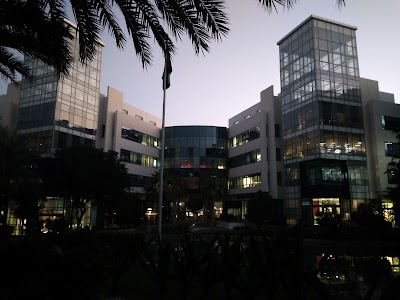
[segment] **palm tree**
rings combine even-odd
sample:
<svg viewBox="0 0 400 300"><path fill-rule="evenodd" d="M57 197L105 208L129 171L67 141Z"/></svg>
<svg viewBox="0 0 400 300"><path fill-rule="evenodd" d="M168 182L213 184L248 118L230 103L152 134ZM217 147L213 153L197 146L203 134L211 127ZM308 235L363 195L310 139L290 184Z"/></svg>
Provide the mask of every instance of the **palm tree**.
<svg viewBox="0 0 400 300"><path fill-rule="evenodd" d="M62 21L66 16L65 12L56 4L52 5L47 13L42 6L38 4L45 1L0 0L0 77L15 83L18 79L18 74L22 75L29 80L33 80L29 65L23 61L23 56L37 59L53 67L58 74L68 75L68 71L71 63L71 54L68 45L68 40L74 38L69 30L66 23Z"/></svg>
<svg viewBox="0 0 400 300"><path fill-rule="evenodd" d="M158 173L157 171L153 173L151 178L145 188L146 198L147 200L152 202L153 203L153 207L159 207L155 204L158 203L160 187L160 178L159 171ZM163 208L164 208L168 207L165 205L168 201L165 199L168 194L168 188L169 188L167 184L163 184ZM164 219L167 216L163 212L167 209L163 209L162 215Z"/></svg>
<svg viewBox="0 0 400 300"><path fill-rule="evenodd" d="M173 176L167 178L167 184L170 197L172 202L171 217L171 218L174 223L177 221L178 217L178 212L179 204L187 194L188 188L187 182L185 178L180 176Z"/></svg>
<svg viewBox="0 0 400 300"><path fill-rule="evenodd" d="M79 55L82 63L89 61L96 55L96 48L100 40L100 36L103 30L107 29L114 38L118 48L122 49L126 42L126 35L121 27L124 21L129 36L132 40L136 53L141 60L144 68L151 65L153 55L149 40L155 40L166 56L175 53L175 45L171 38L179 41L185 33L191 41L196 54L209 51L209 45L212 40L220 41L229 32L228 23L224 0L85 0L78 1L50 0L27 1L23 0L0 0L0 73L2 77L15 82L19 73L32 80L29 67L14 52L38 59L55 68L58 74L67 75L72 56L67 44L75 35L64 20L67 15L68 8L71 7L77 26L77 34L80 46ZM258 0L261 6L270 11L278 6L291 7L298 0ZM124 20L117 20L117 10L122 14ZM337 0L338 5L344 5L346 0ZM166 24L167 29L161 24Z"/></svg>
<svg viewBox="0 0 400 300"><path fill-rule="evenodd" d="M204 199L204 208L208 213L208 217L211 222L211 226L214 226L215 216L215 210L214 208L215 204L215 200L223 198L226 194L226 180L213 174L202 174L199 179L199 190L202 195Z"/></svg>
<svg viewBox="0 0 400 300"><path fill-rule="evenodd" d="M163 210L163 217L167 217L164 212L169 212L169 216L172 222L176 222L177 208L178 203L183 199L187 192L187 183L185 178L177 176L167 176L164 178L163 193L163 206L165 209ZM155 172L152 176L151 179L145 189L145 192L147 196L147 199L156 202L158 201L160 186L159 180L160 178L159 172Z"/></svg>

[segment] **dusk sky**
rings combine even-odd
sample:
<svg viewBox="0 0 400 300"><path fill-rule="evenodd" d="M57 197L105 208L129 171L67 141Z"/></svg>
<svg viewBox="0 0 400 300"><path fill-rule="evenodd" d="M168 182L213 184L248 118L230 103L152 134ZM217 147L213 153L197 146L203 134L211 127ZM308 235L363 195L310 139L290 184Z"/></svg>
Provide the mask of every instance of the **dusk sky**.
<svg viewBox="0 0 400 300"><path fill-rule="evenodd" d="M280 92L279 63L279 50L276 43L291 30L312 14L357 26L357 37L360 71L361 76L379 81L381 90L395 94L396 102L400 102L400 61L398 57L400 49L400 1L386 0L375 1L371 0L346 0L346 7L339 9L335 0L301 0L290 10L278 9L278 13L274 12L270 14L259 6L257 0L226 0L227 8L230 18L230 34L221 42L212 44L210 52L203 55L196 56L189 40L185 39L177 44L178 50L172 61L171 87L167 91L166 117L165 121L167 126L185 125L206 125L227 126L230 118L259 101L260 91L274 84L275 95ZM163 58L159 50L155 51L153 66L144 71L132 48L127 45L125 53L116 49L110 36L103 36L106 45L104 49L101 85L101 92L105 93L109 85L123 92L125 101L149 113L161 117L162 111L162 82Z"/></svg>
<svg viewBox="0 0 400 300"><path fill-rule="evenodd" d="M171 87L167 91L166 126L187 125L206 125L227 126L230 118L259 101L260 91L274 84L275 95L280 92L279 64L279 50L276 43L291 30L312 14L356 26L360 71L361 77L378 80L381 91L394 93L396 102L400 104L400 61L399 57L400 45L400 1L388 0L346 0L346 7L339 9L336 4L336 0L301 0L290 10L280 8L270 14L259 6L257 0L225 0L230 18L230 34L220 42L212 42L209 54L196 56L190 41L186 38L177 43L177 52L172 61ZM153 65L144 71L131 43L127 43L124 51L118 50L106 31L102 38L106 46L103 52L103 62L101 78L101 93L106 93L108 85L124 93L124 101L160 118L162 111L162 74L164 61L160 51L155 46Z"/></svg>

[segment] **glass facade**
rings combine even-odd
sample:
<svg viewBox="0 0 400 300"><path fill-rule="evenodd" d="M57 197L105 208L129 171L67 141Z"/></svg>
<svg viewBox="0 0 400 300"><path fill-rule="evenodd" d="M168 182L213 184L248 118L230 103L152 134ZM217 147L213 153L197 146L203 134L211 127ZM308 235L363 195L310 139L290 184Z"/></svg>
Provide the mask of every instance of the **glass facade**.
<svg viewBox="0 0 400 300"><path fill-rule="evenodd" d="M210 199L206 199L204 195L204 187L206 186L217 194L225 189L226 185L227 165L227 128L223 127L207 126L177 126L165 128L164 178L173 177L175 176L184 178L188 189L182 203L185 208L186 216L190 218L197 218L211 209ZM220 208L217 204L217 200L215 199L214 209L216 214L220 213Z"/></svg>
<svg viewBox="0 0 400 300"><path fill-rule="evenodd" d="M44 155L52 155L54 149L75 144L89 144L94 146L96 133L99 101L100 75L102 49L100 45L93 60L84 65L79 62L79 51L78 38L69 42L74 56L72 66L70 70L70 75L59 80L56 75L53 68L48 66L37 60L26 58L27 63L36 77L34 83L24 80L22 82L17 121L17 128L20 134L24 134L30 139L32 146L36 148Z"/></svg>
<svg viewBox="0 0 400 300"><path fill-rule="evenodd" d="M159 168L160 167L159 163L159 159L151 156L123 149L121 149L120 154L120 160L126 162L134 164L141 165L147 167Z"/></svg>
<svg viewBox="0 0 400 300"><path fill-rule="evenodd" d="M312 221L312 198L340 198L342 207L341 213L346 214L350 206L354 207L359 200L369 198L368 183L364 179L360 181L354 178L364 178L366 170L366 154L362 115L362 111L356 39L355 32L356 28L312 16L279 42L280 56L282 111L282 133L284 148L283 158L284 158L286 185L287 212L294 219L305 218ZM329 196L323 193L334 194Z"/></svg>
<svg viewBox="0 0 400 300"><path fill-rule="evenodd" d="M158 138L148 135L132 129L126 127L122 127L121 132L121 137L138 143L160 149L160 142Z"/></svg>
<svg viewBox="0 0 400 300"><path fill-rule="evenodd" d="M260 186L261 184L261 173L256 173L258 174L255 174L231 178L228 181L228 189L247 188Z"/></svg>
<svg viewBox="0 0 400 300"><path fill-rule="evenodd" d="M257 126L242 133L238 135L228 139L228 148L233 148L247 143L260 137L260 128Z"/></svg>
<svg viewBox="0 0 400 300"><path fill-rule="evenodd" d="M259 161L261 161L261 153L260 149L252 151L233 157L229 158L228 163L228 168L233 168L253 163Z"/></svg>
<svg viewBox="0 0 400 300"><path fill-rule="evenodd" d="M174 127L167 127L165 130L165 166L166 172L178 175L199 177L201 172L211 171L215 171L225 177L226 164L227 158L227 129L223 127L205 126L178 126Z"/></svg>

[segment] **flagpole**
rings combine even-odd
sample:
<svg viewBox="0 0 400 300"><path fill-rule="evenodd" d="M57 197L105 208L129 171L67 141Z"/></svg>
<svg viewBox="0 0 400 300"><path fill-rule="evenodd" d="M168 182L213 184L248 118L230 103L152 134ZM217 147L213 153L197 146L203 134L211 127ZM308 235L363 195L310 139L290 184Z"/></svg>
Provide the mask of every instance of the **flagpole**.
<svg viewBox="0 0 400 300"><path fill-rule="evenodd" d="M165 135L165 108L166 100L167 78L167 69L166 65L164 65L163 88L163 100L162 123L161 141L160 162L160 167L159 192L158 215L158 235L159 241L161 241L162 225L162 210L163 196L164 174L164 151L165 145L164 147Z"/></svg>

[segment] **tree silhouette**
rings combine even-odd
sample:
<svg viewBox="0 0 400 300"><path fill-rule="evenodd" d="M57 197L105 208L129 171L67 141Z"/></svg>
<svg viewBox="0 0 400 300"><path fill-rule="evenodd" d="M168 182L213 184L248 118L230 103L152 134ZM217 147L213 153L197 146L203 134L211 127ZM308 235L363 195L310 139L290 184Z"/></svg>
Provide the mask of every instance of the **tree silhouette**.
<svg viewBox="0 0 400 300"><path fill-rule="evenodd" d="M180 202L186 194L187 190L187 184L185 178L177 176L164 176L163 193L163 218L171 220L172 222L176 222L177 208L178 202ZM148 199L158 203L160 186L160 177L159 172L155 172L152 177L145 189L147 198Z"/></svg>
<svg viewBox="0 0 400 300"><path fill-rule="evenodd" d="M84 145L80 145L63 149L57 150L55 157L46 159L45 177L48 193L54 195L63 197L70 200L75 216L78 228L80 228L82 220L88 208L88 204L95 204L101 207L107 202L119 197L129 185L129 177L125 165L120 162L115 152L107 152Z"/></svg>
<svg viewBox="0 0 400 300"><path fill-rule="evenodd" d="M38 206L41 199L40 180L37 164L39 157L33 150L29 148L27 140L6 128L0 127L0 209L7 213L9 203L12 202L14 210L18 212L18 216L23 219L29 219L37 213Z"/></svg>
<svg viewBox="0 0 400 300"><path fill-rule="evenodd" d="M220 177L212 172L201 173L199 180L199 190L204 200L204 212L205 214L211 222L211 225L214 226L215 216L215 201L218 199L222 199L226 194L227 187L226 186L226 180Z"/></svg>

